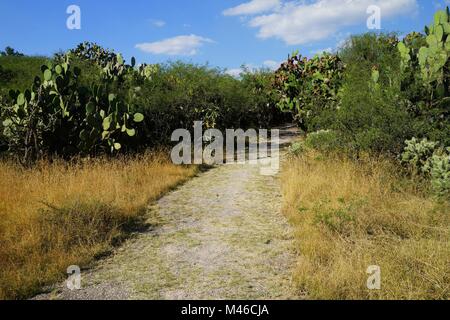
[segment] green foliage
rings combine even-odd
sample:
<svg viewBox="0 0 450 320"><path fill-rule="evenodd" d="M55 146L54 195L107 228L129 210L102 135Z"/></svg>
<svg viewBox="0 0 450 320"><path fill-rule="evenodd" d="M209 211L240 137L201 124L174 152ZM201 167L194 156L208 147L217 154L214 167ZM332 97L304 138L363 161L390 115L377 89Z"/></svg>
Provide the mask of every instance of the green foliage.
<svg viewBox="0 0 450 320"><path fill-rule="evenodd" d="M344 66L340 58L334 55L326 54L308 59L293 52L293 55L288 57L287 62L283 63L276 73L276 77L274 83L274 88L280 99L278 106L281 110L288 110L295 113L295 118L303 130L308 131L313 131L321 128L321 117L324 113L333 112L338 108L338 92L342 83Z"/></svg>
<svg viewBox="0 0 450 320"><path fill-rule="evenodd" d="M433 155L438 147L438 143L424 139L418 141L415 137L410 140L405 141L406 146L401 156L401 161L405 164L416 174L430 174L431 166L430 161Z"/></svg>
<svg viewBox="0 0 450 320"><path fill-rule="evenodd" d="M0 65L0 84L4 84L9 82L14 76L13 72L9 70L5 69Z"/></svg>
<svg viewBox="0 0 450 320"><path fill-rule="evenodd" d="M5 48L5 51L1 51L0 54L0 56L12 56L19 57L24 56L23 54L8 46L8 47Z"/></svg>
<svg viewBox="0 0 450 320"><path fill-rule="evenodd" d="M40 73L40 68L43 64L47 64L50 60L48 58L40 57L16 56L0 56L0 94L7 96L10 89L25 91L30 86L36 74Z"/></svg>
<svg viewBox="0 0 450 320"><path fill-rule="evenodd" d="M412 133L410 116L403 100L401 87L400 55L397 49L397 38L393 35L366 34L352 37L347 45L340 54L347 67L341 93L341 105L336 114L335 123L331 126L341 133L343 141L350 151L355 152L367 151L374 153L383 153L398 154L403 149L403 143Z"/></svg>
<svg viewBox="0 0 450 320"><path fill-rule="evenodd" d="M341 145L337 132L332 130L318 130L320 131L309 133L306 138L305 143L306 147L315 149L326 153L336 151Z"/></svg>
<svg viewBox="0 0 450 320"><path fill-rule="evenodd" d="M300 142L296 142L289 146L288 153L289 155L294 156L298 156L302 154L305 150L305 148L304 143Z"/></svg>
<svg viewBox="0 0 450 320"><path fill-rule="evenodd" d="M103 83L93 84L91 88L81 86L78 81L82 71L77 67L72 68L69 53L61 64L48 64L41 67L41 77L37 76L31 88L21 92L17 90L11 90L9 94L12 102L2 110L2 115L4 130L4 135L8 140L11 151L20 156L23 163L30 163L45 154L56 154L64 156L70 156L81 152L85 154L94 154L101 150L112 152L120 150L127 137L132 137L136 135L135 123L142 122L144 117L140 114L131 114L129 105L108 91L111 84L105 79Z"/></svg>
<svg viewBox="0 0 450 320"><path fill-rule="evenodd" d="M137 82L140 89L135 93L134 100L139 112L145 115L145 138L144 145L149 146L169 143L172 131L178 128L192 129L193 122L203 120L205 128L235 128L266 127L284 120L284 115L275 107L277 100L267 88L270 88L272 73L264 72L250 72L244 73L241 80L236 79L226 74L221 70L203 66L180 62L174 62L163 64L154 69L150 78Z"/></svg>
<svg viewBox="0 0 450 320"><path fill-rule="evenodd" d="M449 93L450 79L449 69L450 65L450 19L449 10L446 11L437 11L430 26L425 28L426 36L416 33L409 34L398 46L402 59L402 68L404 75L402 87L405 92L410 112L414 117L414 130L418 136L428 137L433 140L440 141L450 146L450 137L447 133L450 129L449 107L450 103Z"/></svg>
<svg viewBox="0 0 450 320"><path fill-rule="evenodd" d="M433 155L430 161L431 171L431 181L433 189L436 194L441 197L450 199L450 148L447 148L447 153L437 154Z"/></svg>
<svg viewBox="0 0 450 320"><path fill-rule="evenodd" d="M161 65L137 65L133 57L129 66L122 56L95 44L85 42L67 53L56 54L52 60L30 57L0 57L0 62L8 61L7 66L14 74L14 78L0 85L1 91L10 98L2 112L2 119L8 126L4 129L12 152L20 156L26 162L45 154L59 154L67 157L80 153L93 155L104 152L124 152L169 143L173 130L180 128L192 129L193 121L203 120L205 128L266 127L285 120L286 116L276 108L277 98L270 89L274 73L264 71L244 72L241 81L229 76L219 69L178 62ZM38 84L29 90L37 73L43 85ZM26 139L27 131L37 143L32 147L31 142ZM28 90L35 100L26 100ZM17 98L27 108L18 108ZM20 78L20 85L14 80ZM68 72L63 66L67 63ZM39 67L46 64L45 70Z"/></svg>
<svg viewBox="0 0 450 320"><path fill-rule="evenodd" d="M439 147L439 143L425 139L418 141L415 137L413 139L406 141L406 147L405 147L401 157L402 162L409 167L412 172L416 175L420 175L430 179L433 190L439 197L450 197L450 148L444 149Z"/></svg>

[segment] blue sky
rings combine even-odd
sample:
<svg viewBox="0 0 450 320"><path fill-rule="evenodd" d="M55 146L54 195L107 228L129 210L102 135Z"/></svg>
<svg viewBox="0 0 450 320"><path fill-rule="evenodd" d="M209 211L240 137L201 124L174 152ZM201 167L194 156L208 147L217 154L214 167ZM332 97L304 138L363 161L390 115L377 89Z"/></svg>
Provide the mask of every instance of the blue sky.
<svg viewBox="0 0 450 320"><path fill-rule="evenodd" d="M424 25L429 23L435 10L450 0L302 0L293 1L277 0L139 0L122 1L90 0L0 0L0 49L9 46L27 54L50 55L61 49L66 50L83 41L93 41L123 54L128 59L134 55L139 62L153 63L179 59L228 69L232 72L244 64L254 67L266 66L270 67L286 58L287 54L297 49L303 54L309 56L320 50L334 50L348 35L368 31L366 21L369 15L365 11L369 5L377 5L381 10L381 31L395 31L403 34L414 30L421 31ZM81 8L81 30L70 30L66 27L67 7L73 4Z"/></svg>

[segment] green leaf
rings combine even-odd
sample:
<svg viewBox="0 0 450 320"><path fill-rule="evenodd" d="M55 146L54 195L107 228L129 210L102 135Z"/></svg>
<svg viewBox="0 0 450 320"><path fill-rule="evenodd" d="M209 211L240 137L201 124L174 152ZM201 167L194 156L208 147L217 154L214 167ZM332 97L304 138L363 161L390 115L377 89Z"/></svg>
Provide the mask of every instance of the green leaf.
<svg viewBox="0 0 450 320"><path fill-rule="evenodd" d="M20 93L17 98L17 103L20 107L21 106L25 104L25 97L23 93Z"/></svg>
<svg viewBox="0 0 450 320"><path fill-rule="evenodd" d="M134 114L134 116L133 121L137 123L139 123L143 121L144 119L144 115L140 113L138 113Z"/></svg>
<svg viewBox="0 0 450 320"><path fill-rule="evenodd" d="M8 127L13 123L11 119L7 119L2 122L2 123L4 127Z"/></svg>
<svg viewBox="0 0 450 320"><path fill-rule="evenodd" d="M379 71L377 70L373 70L372 73L372 79L374 83L378 83L380 75Z"/></svg>
<svg viewBox="0 0 450 320"><path fill-rule="evenodd" d="M437 38L437 39L439 42L443 40L444 32L444 30L442 26L440 25L438 26L437 26L435 30L435 34Z"/></svg>
<svg viewBox="0 0 450 320"><path fill-rule="evenodd" d="M96 108L94 103L93 102L89 102L86 106L86 112L87 114L91 114L95 112Z"/></svg>
<svg viewBox="0 0 450 320"><path fill-rule="evenodd" d="M427 42L430 47L437 47L438 45L438 41L437 37L433 34L432 34L428 36L427 35L426 40Z"/></svg>
<svg viewBox="0 0 450 320"><path fill-rule="evenodd" d="M436 12L434 16L434 22L435 26L439 25L441 22L445 22L446 18L447 20L447 15L445 11L441 10L440 10Z"/></svg>
<svg viewBox="0 0 450 320"><path fill-rule="evenodd" d="M128 135L128 136L132 137L136 135L136 133L135 129L127 129L126 131Z"/></svg>
<svg viewBox="0 0 450 320"><path fill-rule="evenodd" d="M59 65L58 64L55 68L56 73L59 75L61 74L63 70L61 66Z"/></svg>
<svg viewBox="0 0 450 320"><path fill-rule="evenodd" d="M121 145L120 143L114 143L114 149L116 150L120 150L122 146Z"/></svg>
<svg viewBox="0 0 450 320"><path fill-rule="evenodd" d="M110 129L111 125L111 120L109 116L107 117L103 120L102 126L104 131L108 131Z"/></svg>
<svg viewBox="0 0 450 320"><path fill-rule="evenodd" d="M117 57L117 62L122 65L124 62L124 60L121 54L118 54Z"/></svg>
<svg viewBox="0 0 450 320"><path fill-rule="evenodd" d="M398 48L399 50L402 54L408 51L406 46L403 42L399 42L398 44Z"/></svg>
<svg viewBox="0 0 450 320"><path fill-rule="evenodd" d="M443 29L446 35L449 35L450 33L450 23L447 22L443 24L442 23Z"/></svg>
<svg viewBox="0 0 450 320"><path fill-rule="evenodd" d="M47 69L44 72L44 80L49 81L52 79L52 74L51 70Z"/></svg>
<svg viewBox="0 0 450 320"><path fill-rule="evenodd" d="M111 92L108 96L108 98L109 102L113 102L116 98L116 95L112 93Z"/></svg>

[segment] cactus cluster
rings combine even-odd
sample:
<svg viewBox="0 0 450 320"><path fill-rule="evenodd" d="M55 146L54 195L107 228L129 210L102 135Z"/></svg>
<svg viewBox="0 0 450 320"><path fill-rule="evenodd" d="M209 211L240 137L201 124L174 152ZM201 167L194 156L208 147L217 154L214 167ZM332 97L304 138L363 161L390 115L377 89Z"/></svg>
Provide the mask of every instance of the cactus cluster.
<svg viewBox="0 0 450 320"><path fill-rule="evenodd" d="M435 13L434 20L429 26L425 27L426 38L426 44L417 49L414 44L414 40L420 40L420 35L416 33L408 35L406 39L398 44L398 48L401 56L402 69L404 70L410 66L412 60L417 60L419 64L422 79L430 86L436 87L436 93L442 97L448 92L448 81L447 68L450 55L450 11L447 7L447 10L440 10Z"/></svg>
<svg viewBox="0 0 450 320"><path fill-rule="evenodd" d="M420 140L413 138L406 141L406 147L405 147L401 157L402 162L409 167L414 174L430 178L433 190L438 196L445 197L450 197L450 148L445 148L439 147L439 143L424 139Z"/></svg>
<svg viewBox="0 0 450 320"><path fill-rule="evenodd" d="M153 65L143 64L139 66L138 72L140 76L141 77L147 80L151 80L155 73L156 74L159 70L159 66L157 65Z"/></svg>
<svg viewBox="0 0 450 320"><path fill-rule="evenodd" d="M307 126L310 119L318 115L323 109L330 108L336 108L338 100L338 91L342 82L343 78L344 65L337 55L326 54L308 59L295 52L281 66L276 72L274 84L274 88L280 97L280 101L277 106L283 110L289 110L295 112L297 120L304 130Z"/></svg>
<svg viewBox="0 0 450 320"><path fill-rule="evenodd" d="M46 153L67 156L80 153L92 154L104 149L112 152L122 149L122 142L136 135L136 124L145 120L141 113L130 114L130 106L108 90L109 86L109 81L87 87L81 86L78 81L82 71L76 67L72 68L70 61L71 54L67 54L60 63L41 66L41 76L35 77L32 87L22 92L12 89L9 94L11 103L2 110L4 133L10 143L11 150L23 156L22 160L27 163Z"/></svg>
<svg viewBox="0 0 450 320"><path fill-rule="evenodd" d="M95 43L85 42L80 44L74 49L69 51L69 53L83 60L87 60L92 61L98 65L102 70L102 74L105 79L117 81L118 80L123 80L127 75L132 76L138 76L144 79L151 80L152 77L159 69L158 65L152 65L142 64L135 71L136 60L133 56L129 65L125 63L123 56L103 48Z"/></svg>

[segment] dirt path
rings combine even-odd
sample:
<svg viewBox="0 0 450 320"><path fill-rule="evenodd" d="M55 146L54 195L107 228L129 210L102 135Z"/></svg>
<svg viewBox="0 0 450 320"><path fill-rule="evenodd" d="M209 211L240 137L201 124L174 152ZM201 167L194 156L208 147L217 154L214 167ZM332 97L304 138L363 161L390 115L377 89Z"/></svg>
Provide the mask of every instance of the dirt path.
<svg viewBox="0 0 450 320"><path fill-rule="evenodd" d="M293 243L290 226L280 212L281 198L278 177L260 175L259 165L222 165L205 172L159 200L150 210L156 210L151 216L158 215L163 222L161 227L141 234L128 241L111 256L99 262L96 267L82 274L82 289L73 291L65 289L63 285L52 293L37 298L76 299L283 299L296 298L291 285L291 270L294 260ZM283 143L291 139L292 130L282 130Z"/></svg>

